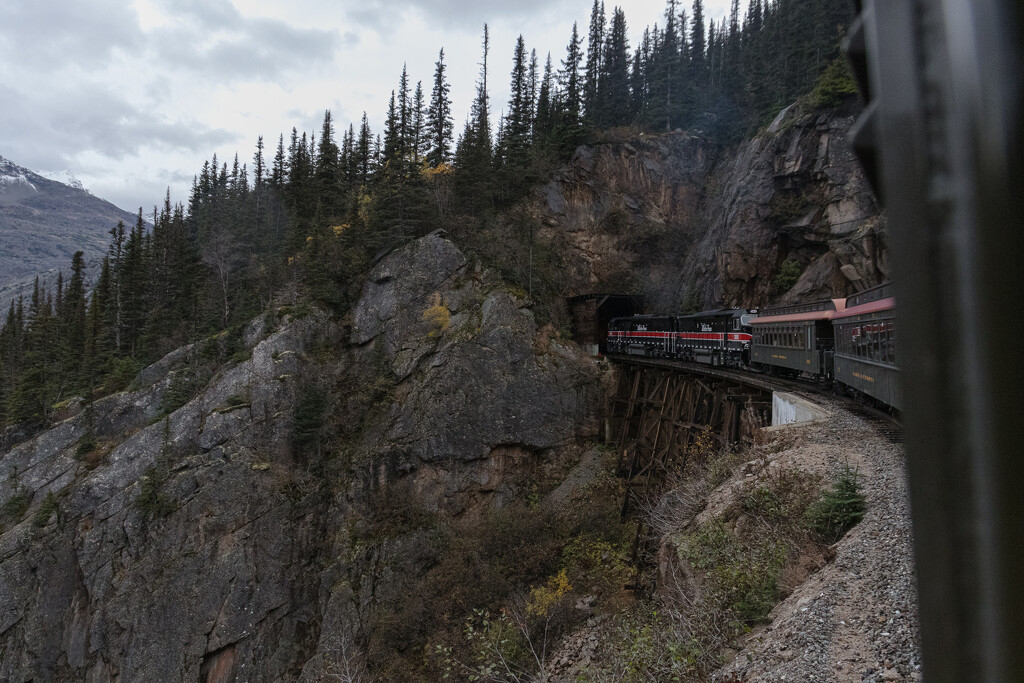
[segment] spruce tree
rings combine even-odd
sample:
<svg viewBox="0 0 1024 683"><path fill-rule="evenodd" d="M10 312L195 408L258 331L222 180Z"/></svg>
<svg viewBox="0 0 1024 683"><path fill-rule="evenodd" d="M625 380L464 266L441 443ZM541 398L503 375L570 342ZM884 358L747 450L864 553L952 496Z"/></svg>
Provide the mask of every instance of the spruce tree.
<svg viewBox="0 0 1024 683"><path fill-rule="evenodd" d="M549 143L554 130L556 115L554 99L553 67L550 53L548 53L538 93L533 130L534 145L544 146Z"/></svg>
<svg viewBox="0 0 1024 683"><path fill-rule="evenodd" d="M410 137L411 152L409 160L412 166L412 173L418 173L421 160L425 158L428 148L428 138L426 134L426 108L421 81L417 81L412 102Z"/></svg>
<svg viewBox="0 0 1024 683"><path fill-rule="evenodd" d="M530 100L530 87L525 42L520 34L515 46L510 84L510 97L508 111L504 121L503 146L507 165L511 174L521 182L523 173L527 164L527 157L529 149L532 114Z"/></svg>
<svg viewBox="0 0 1024 683"><path fill-rule="evenodd" d="M625 14L621 8L615 7L603 54L603 61L601 73L601 94L603 106L603 115L599 120L604 126L618 126L628 124L632 118L632 103L630 97L629 71L630 59Z"/></svg>
<svg viewBox="0 0 1024 683"><path fill-rule="evenodd" d="M489 29L485 23L483 39L483 56L476 94L471 110L470 119L456 151L455 189L463 205L471 211L478 211L490 206L493 192L492 176L493 172L493 154L489 114L488 73Z"/></svg>
<svg viewBox="0 0 1024 683"><path fill-rule="evenodd" d="M605 12L603 0L594 0L590 21L582 97L584 117L587 123L591 125L597 125L602 117L600 110L603 104L602 95L600 91L600 76L603 65L603 53L605 45Z"/></svg>
<svg viewBox="0 0 1024 683"><path fill-rule="evenodd" d="M84 255L82 251L76 251L72 259L71 274L61 308L60 314L64 334L63 347L66 354L63 364L71 391L78 391L82 384L82 360L85 354L87 329L87 315Z"/></svg>
<svg viewBox="0 0 1024 683"><path fill-rule="evenodd" d="M445 75L444 52L443 47L439 52L435 68L430 104L428 109L426 126L429 143L429 150L427 154L427 162L429 166L436 167L449 161L451 156L453 136L453 120L451 111L450 88Z"/></svg>
<svg viewBox="0 0 1024 683"><path fill-rule="evenodd" d="M581 138L581 117L582 97L580 67L582 58L581 47L582 40L579 36L577 26L574 22L571 38L566 50L566 56L559 74L559 78L561 89L559 100L559 114L557 124L557 134L562 151L574 148Z"/></svg>

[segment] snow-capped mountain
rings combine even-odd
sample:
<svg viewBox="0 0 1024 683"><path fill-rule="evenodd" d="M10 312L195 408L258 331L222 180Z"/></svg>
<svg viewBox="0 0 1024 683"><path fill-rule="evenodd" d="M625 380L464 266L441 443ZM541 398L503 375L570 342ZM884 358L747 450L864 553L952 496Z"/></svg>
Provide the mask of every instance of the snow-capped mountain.
<svg viewBox="0 0 1024 683"><path fill-rule="evenodd" d="M36 189L27 176L32 173L1 156L0 157L0 194L5 193L6 190L20 186Z"/></svg>
<svg viewBox="0 0 1024 683"><path fill-rule="evenodd" d="M41 171L37 172L40 176L52 181L61 183L70 187L88 192L79 179L76 178L70 169L56 171Z"/></svg>
<svg viewBox="0 0 1024 683"><path fill-rule="evenodd" d="M9 301L20 294L29 293L36 275L49 284L56 280L57 271L69 269L71 258L75 251L83 251L87 262L97 263L107 251L109 232L120 221L133 225L136 217L89 193L69 170L47 174L35 172L0 156L0 307L5 311Z"/></svg>
<svg viewBox="0 0 1024 683"><path fill-rule="evenodd" d="M70 169L55 171L31 171L17 165L0 155L0 187L22 185L35 190L39 189L32 183L31 176L37 176L82 191L88 192L81 182Z"/></svg>

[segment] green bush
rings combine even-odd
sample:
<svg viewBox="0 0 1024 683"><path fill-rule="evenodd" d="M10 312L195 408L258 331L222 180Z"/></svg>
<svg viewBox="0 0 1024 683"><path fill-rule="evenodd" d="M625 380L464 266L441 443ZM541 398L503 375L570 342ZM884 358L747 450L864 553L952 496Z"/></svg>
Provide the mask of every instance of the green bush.
<svg viewBox="0 0 1024 683"><path fill-rule="evenodd" d="M167 516L174 510L174 503L161 491L167 476L156 467L150 467L144 475L141 481L139 494L134 501L134 505L147 520Z"/></svg>
<svg viewBox="0 0 1024 683"><path fill-rule="evenodd" d="M841 56L831 62L819 78L811 94L812 105L816 108L835 108L858 94L858 90L856 82L845 58Z"/></svg>
<svg viewBox="0 0 1024 683"><path fill-rule="evenodd" d="M802 272L802 268L798 262L792 259L786 259L782 263L773 283L773 288L776 295L782 294L790 290L797 282Z"/></svg>
<svg viewBox="0 0 1024 683"><path fill-rule="evenodd" d="M110 377L110 388L114 390L120 390L128 386L138 373L141 368L139 363L135 360L131 358L122 358L114 361Z"/></svg>
<svg viewBox="0 0 1024 683"><path fill-rule="evenodd" d="M718 524L706 524L696 531L684 535L679 546L679 555L693 566L705 572L709 587L722 605L733 612L740 621L751 623L762 620L780 599L781 593L778 584L787 556L786 544L767 536L748 544L739 542L727 529Z"/></svg>
<svg viewBox="0 0 1024 683"><path fill-rule="evenodd" d="M192 400L205 385L206 379L199 371L191 368L185 368L174 372L170 384L161 399L160 407L162 416L168 415Z"/></svg>
<svg viewBox="0 0 1024 683"><path fill-rule="evenodd" d="M33 526L38 528L46 525L53 514L58 511L58 497L51 491L49 491L40 506L37 510L33 517Z"/></svg>
<svg viewBox="0 0 1024 683"><path fill-rule="evenodd" d="M98 443L94 433L90 431L81 437L77 445L75 453L76 459L81 460L94 451L97 447Z"/></svg>
<svg viewBox="0 0 1024 683"><path fill-rule="evenodd" d="M807 510L807 520L810 527L827 543L831 544L837 542L851 528L862 520L866 510L866 499L857 480L857 472L846 466L837 481Z"/></svg>
<svg viewBox="0 0 1024 683"><path fill-rule="evenodd" d="M17 493L6 501L0 509L0 516L8 520L16 522L20 520L22 516L29 507L31 500L31 495L27 490L23 489Z"/></svg>

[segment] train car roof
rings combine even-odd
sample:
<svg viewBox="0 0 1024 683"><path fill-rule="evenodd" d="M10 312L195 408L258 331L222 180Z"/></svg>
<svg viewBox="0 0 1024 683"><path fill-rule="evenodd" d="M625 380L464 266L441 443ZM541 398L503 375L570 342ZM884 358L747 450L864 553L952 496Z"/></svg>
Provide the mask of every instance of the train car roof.
<svg viewBox="0 0 1024 683"><path fill-rule="evenodd" d="M737 315L742 315L750 313L747 309L737 308L725 308L723 309L716 309L708 310L696 313L679 315L676 317L683 318L692 318L726 315L732 316Z"/></svg>
<svg viewBox="0 0 1024 683"><path fill-rule="evenodd" d="M871 288L863 290L851 296L847 299L847 307L850 308L875 301L894 297L892 284L887 282Z"/></svg>
<svg viewBox="0 0 1024 683"><path fill-rule="evenodd" d="M855 316L879 312L895 310L895 300L892 296L886 298L874 300L847 308L841 312L837 312L833 319L843 319Z"/></svg>
<svg viewBox="0 0 1024 683"><path fill-rule="evenodd" d="M840 298L806 304L799 304L788 306L765 309L758 317L751 321L752 325L794 322L806 322L824 320L830 320L845 310L846 299Z"/></svg>

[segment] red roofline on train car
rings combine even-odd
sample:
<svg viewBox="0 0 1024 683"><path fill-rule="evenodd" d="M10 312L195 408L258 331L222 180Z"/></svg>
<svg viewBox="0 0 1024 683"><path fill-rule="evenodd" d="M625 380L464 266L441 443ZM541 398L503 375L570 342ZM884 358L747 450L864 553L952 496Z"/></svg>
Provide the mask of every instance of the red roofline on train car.
<svg viewBox="0 0 1024 683"><path fill-rule="evenodd" d="M834 319L851 317L858 315L872 313L881 311L892 310L895 308L895 298L891 297L870 302L844 310L842 313L836 313L833 317Z"/></svg>
<svg viewBox="0 0 1024 683"><path fill-rule="evenodd" d="M799 313L787 314L772 316L760 316L751 321L750 325L795 322L799 322L823 320L830 320L841 315L845 315L845 298L831 299L836 310L822 310Z"/></svg>

